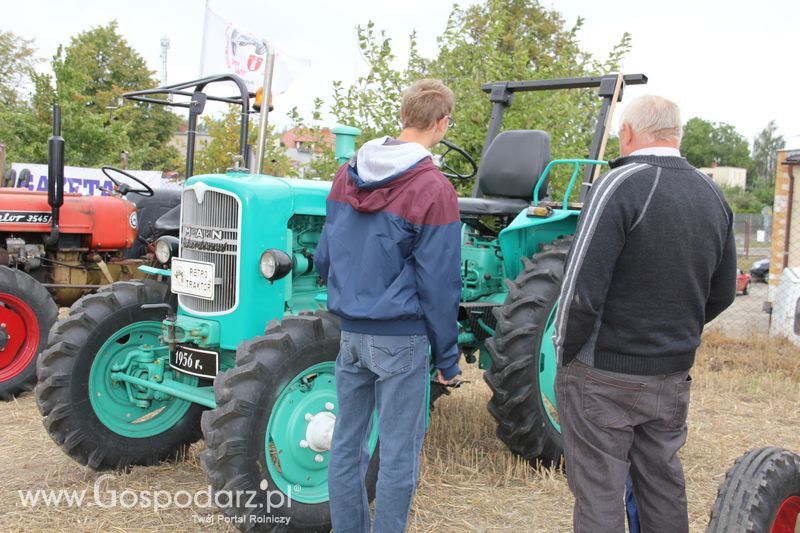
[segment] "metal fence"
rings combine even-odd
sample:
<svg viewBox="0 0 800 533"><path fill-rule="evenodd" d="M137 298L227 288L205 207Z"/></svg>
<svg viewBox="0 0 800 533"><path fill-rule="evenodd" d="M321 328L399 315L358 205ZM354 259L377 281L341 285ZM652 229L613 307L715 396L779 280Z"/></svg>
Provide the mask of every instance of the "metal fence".
<svg viewBox="0 0 800 533"><path fill-rule="evenodd" d="M737 295L734 303L706 328L710 330L718 330L730 336L739 337L765 336L769 334L771 318L770 309L774 308L776 293L776 279L770 286L769 279L769 265L764 265L764 261L770 261L772 245L772 215L746 214L735 214L734 219L734 227L737 249L737 261L740 273L737 283Z"/></svg>

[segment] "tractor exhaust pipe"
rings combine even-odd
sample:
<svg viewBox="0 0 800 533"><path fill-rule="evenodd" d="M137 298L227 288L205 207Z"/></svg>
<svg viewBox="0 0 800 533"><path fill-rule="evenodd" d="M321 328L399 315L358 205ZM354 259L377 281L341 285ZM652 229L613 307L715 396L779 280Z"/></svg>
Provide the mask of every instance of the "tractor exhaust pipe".
<svg viewBox="0 0 800 533"><path fill-rule="evenodd" d="M64 150L65 142L61 134L61 111L59 105L53 104L53 134L48 141L48 203L52 209L51 232L45 240L46 246L53 246L58 242L60 234L59 227L59 208L63 205L64 199Z"/></svg>

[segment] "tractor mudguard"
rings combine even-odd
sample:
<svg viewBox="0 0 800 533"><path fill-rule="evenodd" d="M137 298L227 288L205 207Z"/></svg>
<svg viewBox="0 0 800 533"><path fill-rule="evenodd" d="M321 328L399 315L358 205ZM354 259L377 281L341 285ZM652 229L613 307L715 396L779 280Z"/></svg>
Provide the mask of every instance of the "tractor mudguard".
<svg viewBox="0 0 800 533"><path fill-rule="evenodd" d="M529 216L527 211L522 212L504 229L500 233L498 238L508 279L514 279L522 271L522 258L528 258L539 252L542 244L549 244L560 237L574 234L578 219L579 211L566 209L554 209L550 215L546 217Z"/></svg>

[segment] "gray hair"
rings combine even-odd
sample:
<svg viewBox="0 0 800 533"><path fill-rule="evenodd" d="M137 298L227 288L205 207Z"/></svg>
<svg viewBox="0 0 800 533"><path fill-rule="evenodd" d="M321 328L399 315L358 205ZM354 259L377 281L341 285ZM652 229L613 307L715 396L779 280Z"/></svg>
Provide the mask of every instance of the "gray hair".
<svg viewBox="0 0 800 533"><path fill-rule="evenodd" d="M624 123L629 124L635 133L648 135L654 141L671 141L676 140L680 142L682 135L682 126L679 108L677 104L663 97L654 95L643 95L630 102L623 111L620 123L620 130Z"/></svg>

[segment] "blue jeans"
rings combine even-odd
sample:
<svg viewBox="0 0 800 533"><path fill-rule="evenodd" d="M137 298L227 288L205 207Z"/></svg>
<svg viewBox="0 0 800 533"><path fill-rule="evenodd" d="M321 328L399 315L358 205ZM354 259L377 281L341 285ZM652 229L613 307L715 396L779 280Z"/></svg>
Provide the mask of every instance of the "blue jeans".
<svg viewBox="0 0 800 533"><path fill-rule="evenodd" d="M328 479L332 524L336 533L370 533L370 513L365 478L369 462L368 437L371 431L373 412L377 408L380 460L375 505L375 533L404 532L418 477L420 453L424 436L427 404L426 398L429 376L428 358L429 348L428 338L424 335L380 336L341 331L340 351L335 366L338 408L331 448Z"/></svg>
<svg viewBox="0 0 800 533"><path fill-rule="evenodd" d="M641 530L638 517L638 513L635 499L632 488L630 474L626 481L625 503L629 529L629 533L640 533Z"/></svg>

